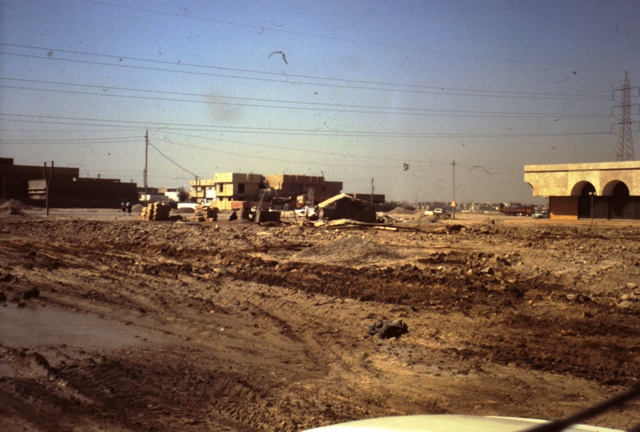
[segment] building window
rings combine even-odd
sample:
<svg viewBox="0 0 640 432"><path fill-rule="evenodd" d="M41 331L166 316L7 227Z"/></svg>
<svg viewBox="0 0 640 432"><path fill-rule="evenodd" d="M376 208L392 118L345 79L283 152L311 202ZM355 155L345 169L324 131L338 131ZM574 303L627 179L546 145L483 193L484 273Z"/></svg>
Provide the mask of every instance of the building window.
<svg viewBox="0 0 640 432"><path fill-rule="evenodd" d="M223 193L224 191L224 185L222 184L217 185L219 186L219 193Z"/></svg>
<svg viewBox="0 0 640 432"><path fill-rule="evenodd" d="M245 192L245 184L238 184L238 193L240 194L244 194Z"/></svg>

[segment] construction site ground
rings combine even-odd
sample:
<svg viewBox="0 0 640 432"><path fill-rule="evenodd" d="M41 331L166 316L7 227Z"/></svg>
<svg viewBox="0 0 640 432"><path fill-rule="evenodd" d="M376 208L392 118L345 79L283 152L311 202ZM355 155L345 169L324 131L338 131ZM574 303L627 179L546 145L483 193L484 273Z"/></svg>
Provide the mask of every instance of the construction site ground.
<svg viewBox="0 0 640 432"><path fill-rule="evenodd" d="M416 214L395 214L398 231L300 226L294 223L253 224L246 221L194 223L143 221L115 210L53 210L48 218L41 209L0 214L0 298L0 370L0 431L296 431L356 419L415 414L472 414L552 419L570 415L640 383L640 224L636 222L563 222L517 217L461 215L455 220L437 221ZM586 423L627 430L640 422L640 402L636 401ZM384 339L367 334L367 326L383 319L404 321L410 332L398 338Z"/></svg>

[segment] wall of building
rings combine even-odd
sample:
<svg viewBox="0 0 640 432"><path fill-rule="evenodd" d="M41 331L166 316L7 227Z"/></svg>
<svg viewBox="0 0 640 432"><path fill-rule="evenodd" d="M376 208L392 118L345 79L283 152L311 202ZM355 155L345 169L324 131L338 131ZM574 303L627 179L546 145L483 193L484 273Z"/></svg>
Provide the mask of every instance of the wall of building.
<svg viewBox="0 0 640 432"><path fill-rule="evenodd" d="M332 197L342 192L343 183L338 181L326 181L323 176L312 176L284 174L265 175L265 180L269 186L277 191L280 196L285 195L293 195L305 193L311 188L314 188L315 195L327 197Z"/></svg>
<svg viewBox="0 0 640 432"><path fill-rule="evenodd" d="M606 195L607 185L616 181L621 181L628 185L630 196L640 196L640 161L625 161L623 162L614 162L571 164L539 165L529 165L525 166L524 180L532 186L532 192L534 196L576 196L580 194L581 188L575 188L575 185L581 182L589 182L595 187L597 195Z"/></svg>
<svg viewBox="0 0 640 432"><path fill-rule="evenodd" d="M44 179L44 166L37 166L15 165L12 158L0 158L0 198L5 199L14 199L21 200L28 199L28 184L29 180ZM52 182L63 180L71 180L79 177L79 168L54 167ZM48 173L50 173L51 167L48 163Z"/></svg>
<svg viewBox="0 0 640 432"><path fill-rule="evenodd" d="M68 180L60 179L52 181L49 186L49 201L51 207L93 207L118 208L121 202L127 202L138 203L137 185L133 183L123 183L115 179L84 179ZM45 201L46 185L45 180L29 180L28 185L28 192L30 199Z"/></svg>
<svg viewBox="0 0 640 432"><path fill-rule="evenodd" d="M550 196L550 219L571 220L578 220L578 209L579 197L569 196Z"/></svg>

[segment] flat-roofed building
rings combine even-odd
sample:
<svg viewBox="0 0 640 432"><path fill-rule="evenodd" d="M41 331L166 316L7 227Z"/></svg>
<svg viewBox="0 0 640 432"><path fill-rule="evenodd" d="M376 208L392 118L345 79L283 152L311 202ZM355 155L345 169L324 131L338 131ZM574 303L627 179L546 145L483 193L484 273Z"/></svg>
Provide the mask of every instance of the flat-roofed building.
<svg viewBox="0 0 640 432"><path fill-rule="evenodd" d="M30 180L37 180L44 179L44 163L42 166L14 165L14 158L0 158L0 173L1 191L0 198L5 199L10 199L25 200L29 198L28 189ZM70 181L75 178L79 178L79 168L55 167L53 172L52 183L59 181ZM48 164L48 173L51 173L51 164Z"/></svg>
<svg viewBox="0 0 640 432"><path fill-rule="evenodd" d="M189 199L194 202L201 202L203 201L208 202L216 200L216 186L215 179L199 179L195 180L191 180L190 182Z"/></svg>
<svg viewBox="0 0 640 432"><path fill-rule="evenodd" d="M290 174L273 174L265 176L265 180L269 187L274 190L278 196L289 196L294 197L298 195L308 193L309 189L313 187L315 196L322 198L327 198L335 196L341 193L343 186L342 181L329 181L325 180L324 176L313 176Z"/></svg>
<svg viewBox="0 0 640 432"><path fill-rule="evenodd" d="M524 170L524 179L532 188L532 195L537 196L548 197L550 214L551 219L564 219L573 220L581 218L614 219L640 219L640 161L537 165L525 165Z"/></svg>
<svg viewBox="0 0 640 432"><path fill-rule="evenodd" d="M232 209L232 202L237 201L256 201L260 199L260 191L263 185L263 176L259 174L231 173L214 173L213 183L215 184L215 200L213 205L222 210L228 210Z"/></svg>

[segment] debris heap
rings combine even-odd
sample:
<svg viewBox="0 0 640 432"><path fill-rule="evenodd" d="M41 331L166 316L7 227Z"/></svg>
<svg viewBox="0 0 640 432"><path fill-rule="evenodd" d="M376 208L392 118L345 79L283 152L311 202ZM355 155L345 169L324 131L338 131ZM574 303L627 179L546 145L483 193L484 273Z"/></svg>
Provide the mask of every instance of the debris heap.
<svg viewBox="0 0 640 432"><path fill-rule="evenodd" d="M171 208L170 204L158 202L159 203L153 203L142 209L141 216L143 220L148 220L165 221L169 219Z"/></svg>

